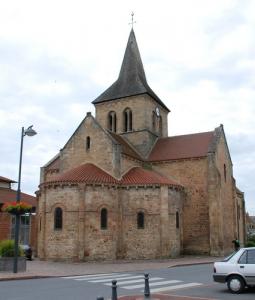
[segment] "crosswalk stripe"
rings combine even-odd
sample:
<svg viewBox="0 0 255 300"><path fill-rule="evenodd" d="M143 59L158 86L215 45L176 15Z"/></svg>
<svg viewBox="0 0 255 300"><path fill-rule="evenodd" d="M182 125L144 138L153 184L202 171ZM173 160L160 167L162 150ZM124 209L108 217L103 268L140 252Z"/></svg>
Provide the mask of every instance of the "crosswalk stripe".
<svg viewBox="0 0 255 300"><path fill-rule="evenodd" d="M115 278L119 283L119 281L128 279L139 278L143 278L145 277L141 275L135 276L130 276L122 275L120 276L110 277L108 278L96 280L88 280L88 282L96 283L100 283L107 282L112 279L114 280ZM119 278L122 277L124 278Z"/></svg>
<svg viewBox="0 0 255 300"><path fill-rule="evenodd" d="M83 275L69 276L61 277L61 278L65 279L69 279L84 278L93 278L98 277L109 276L113 276L114 274L118 275L120 273L103 273L105 274L101 274L87 275Z"/></svg>
<svg viewBox="0 0 255 300"><path fill-rule="evenodd" d="M167 281L163 281L151 283L148 285L153 286L157 286L166 284L170 284L182 282L183 281L177 280L169 280ZM135 289L144 287L144 284L138 284L140 285L136 285L123 287L121 288L128 289ZM151 282L151 279L150 280Z"/></svg>
<svg viewBox="0 0 255 300"><path fill-rule="evenodd" d="M118 281L117 284L117 286L128 284L142 282L144 282L144 277L143 279L129 280L121 282ZM155 278L150 278L150 282L153 281L155 281L163 279L164 278L158 277L153 277ZM111 283L107 283L103 285L109 286L113 285Z"/></svg>
<svg viewBox="0 0 255 300"><path fill-rule="evenodd" d="M203 284L199 283L188 283L186 284L182 284L171 286L164 287L160 288L150 289L150 292L153 293L165 291L171 290L175 290L189 287L201 286Z"/></svg>
<svg viewBox="0 0 255 300"><path fill-rule="evenodd" d="M88 280L86 281L90 282L102 282L113 279L116 279L120 277L124 277L128 275L131 275L129 274L111 274L113 275L104 276L100 276L92 278L79 278L75 280L80 281Z"/></svg>

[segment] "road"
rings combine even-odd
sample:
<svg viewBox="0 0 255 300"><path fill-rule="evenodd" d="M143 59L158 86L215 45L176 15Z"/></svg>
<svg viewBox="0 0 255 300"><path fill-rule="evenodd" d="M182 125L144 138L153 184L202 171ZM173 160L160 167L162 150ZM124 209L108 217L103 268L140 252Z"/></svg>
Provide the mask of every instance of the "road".
<svg viewBox="0 0 255 300"><path fill-rule="evenodd" d="M111 281L116 279L118 287L118 295L126 295L143 294L144 286L144 273L150 273L150 287L151 293L163 293L173 295L181 295L223 300L230 299L250 300L255 298L255 290L249 290L241 295L233 295L228 292L226 285L214 283L212 279L212 265L197 265L193 266L179 267L155 270L144 270L144 272L131 272L104 274L65 277L55 278L24 280L6 281L0 282L0 300L80 300L96 300L97 296L104 296L107 300L111 295Z"/></svg>

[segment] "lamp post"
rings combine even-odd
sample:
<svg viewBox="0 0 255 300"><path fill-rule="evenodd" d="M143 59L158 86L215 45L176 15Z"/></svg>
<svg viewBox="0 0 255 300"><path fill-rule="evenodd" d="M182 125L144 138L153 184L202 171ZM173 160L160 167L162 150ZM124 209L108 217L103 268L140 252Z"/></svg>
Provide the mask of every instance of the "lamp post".
<svg viewBox="0 0 255 300"><path fill-rule="evenodd" d="M37 134L35 130L32 129L33 125L30 125L25 131L24 127L22 127L21 136L20 154L19 161L19 168L18 181L18 185L16 197L16 202L18 203L20 202L20 198L21 190L20 192L21 178L22 156L23 148L23 140L26 135L29 136L33 136ZM18 271L18 261L19 239L20 219L20 215L18 214L16 214L15 219L15 237L14 254L13 273L17 273Z"/></svg>

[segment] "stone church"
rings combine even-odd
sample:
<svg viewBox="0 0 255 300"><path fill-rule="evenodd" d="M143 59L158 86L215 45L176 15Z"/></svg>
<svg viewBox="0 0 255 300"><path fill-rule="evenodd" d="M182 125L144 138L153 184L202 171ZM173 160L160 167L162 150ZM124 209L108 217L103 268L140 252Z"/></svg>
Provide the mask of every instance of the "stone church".
<svg viewBox="0 0 255 300"><path fill-rule="evenodd" d="M198 254L223 255L233 250L232 240L237 237L243 244L245 235L245 209L244 194L237 188L233 177L231 157L222 125L211 131L177 136L168 136L168 114L170 110L148 85L133 28L128 41L118 79L96 99L92 102L95 107L95 117L89 111L78 127L57 155L41 169L41 180L37 194L39 199L38 226L38 255L41 259L99 260L164 258L177 256L181 254Z"/></svg>

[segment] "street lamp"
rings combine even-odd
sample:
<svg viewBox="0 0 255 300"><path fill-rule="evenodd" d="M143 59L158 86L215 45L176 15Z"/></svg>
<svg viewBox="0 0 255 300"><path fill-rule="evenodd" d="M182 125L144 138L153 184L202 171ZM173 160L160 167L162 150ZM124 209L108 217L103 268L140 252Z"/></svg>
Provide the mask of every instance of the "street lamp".
<svg viewBox="0 0 255 300"><path fill-rule="evenodd" d="M16 197L16 202L18 203L20 202L20 198L21 190L20 192L21 178L21 171L22 161L23 143L23 139L26 135L29 136L33 136L37 134L35 130L32 129L33 125L30 125L25 131L23 126L22 128L21 135L20 158L19 159L19 166L18 185ZM20 219L20 215L18 214L16 214L15 221L15 239L14 252L14 256L13 273L17 273L18 271L18 255L19 245L18 247L19 241L19 237Z"/></svg>

